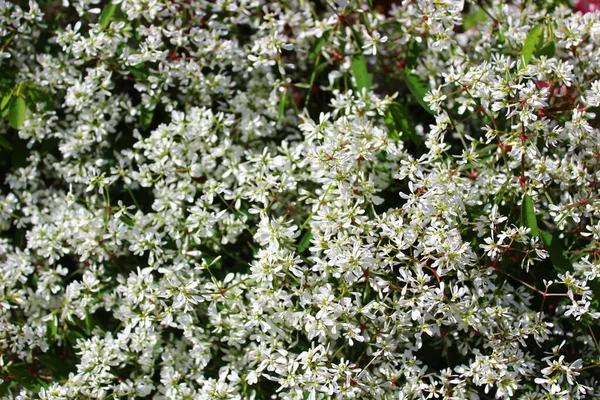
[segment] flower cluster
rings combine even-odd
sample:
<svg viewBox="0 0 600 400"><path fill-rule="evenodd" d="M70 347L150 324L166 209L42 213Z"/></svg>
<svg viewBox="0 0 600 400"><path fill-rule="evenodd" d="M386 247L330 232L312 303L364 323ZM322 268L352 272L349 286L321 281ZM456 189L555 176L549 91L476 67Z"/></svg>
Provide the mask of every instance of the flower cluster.
<svg viewBox="0 0 600 400"><path fill-rule="evenodd" d="M401 1L259 0L0 0L0 114L0 394L11 399L133 398L180 399L426 399L563 399L600 397L600 192L600 5L596 0L512 1L405 0Z"/></svg>

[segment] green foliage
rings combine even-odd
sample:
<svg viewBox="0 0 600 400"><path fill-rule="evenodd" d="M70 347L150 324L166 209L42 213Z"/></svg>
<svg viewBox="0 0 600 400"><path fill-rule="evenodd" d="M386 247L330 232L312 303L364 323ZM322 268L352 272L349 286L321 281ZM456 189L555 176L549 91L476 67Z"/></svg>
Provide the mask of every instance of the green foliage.
<svg viewBox="0 0 600 400"><path fill-rule="evenodd" d="M543 25L536 25L529 31L522 49L521 57L525 66L529 64L530 61L536 50L542 46L543 38Z"/></svg>
<svg viewBox="0 0 600 400"><path fill-rule="evenodd" d="M521 212L521 224L525 227L530 228L530 234L533 236L538 236L539 234L535 212L532 198L527 194L525 194L522 201Z"/></svg>
<svg viewBox="0 0 600 400"><path fill-rule="evenodd" d="M540 24L533 27L529 32L522 49L521 55L523 62L522 68L530 63L532 56L541 57L539 56L552 57L556 54L556 44L552 38L545 40L545 31L546 27L544 24Z"/></svg>
<svg viewBox="0 0 600 400"><path fill-rule="evenodd" d="M112 0L104 9L100 17L99 22L100 25L102 29L106 29L112 20L115 13L119 7L119 4L112 3Z"/></svg>
<svg viewBox="0 0 600 400"><path fill-rule="evenodd" d="M366 90L367 92L371 90L371 77L368 72L366 61L364 54L360 54L353 57L352 62L352 70L354 77L356 81L356 87L359 92Z"/></svg>
<svg viewBox="0 0 600 400"><path fill-rule="evenodd" d="M312 234L310 230L307 230L302 237L299 244L298 245L298 253L301 254L307 249L309 248L311 239L313 238Z"/></svg>
<svg viewBox="0 0 600 400"><path fill-rule="evenodd" d="M476 11L464 17L463 22L463 26L465 30L477 27L476 26L480 23L484 22L490 18L482 9L477 9Z"/></svg>
<svg viewBox="0 0 600 400"><path fill-rule="evenodd" d="M422 138L418 136L415 130L413 121L406 107L399 103L396 102L389 105L386 121L390 133L390 137L395 140L409 140L419 147L423 142ZM402 137L398 134L403 133Z"/></svg>
<svg viewBox="0 0 600 400"><path fill-rule="evenodd" d="M425 82L415 73L413 71L417 66L418 62L418 58L421 52L421 46L418 42L414 41L409 46L406 59L406 66L404 72L404 79L410 91L419 104L429 113L433 115L435 114L424 99L425 95L429 92L429 89Z"/></svg>
<svg viewBox="0 0 600 400"><path fill-rule="evenodd" d="M309 59L315 59L321 52L323 47L327 42L329 39L331 35L331 29L329 29L324 32L323 33L319 39L312 43L312 44L308 51L307 55Z"/></svg>
<svg viewBox="0 0 600 400"><path fill-rule="evenodd" d="M556 271L563 273L568 271L572 271L572 264L568 257L559 237L555 234L553 234L544 231L540 231L540 236L544 245L545 249L548 251L550 259Z"/></svg>
<svg viewBox="0 0 600 400"><path fill-rule="evenodd" d="M20 129L24 123L27 107L25 101L22 97L17 95L11 99L8 116L9 116L10 125L15 129Z"/></svg>

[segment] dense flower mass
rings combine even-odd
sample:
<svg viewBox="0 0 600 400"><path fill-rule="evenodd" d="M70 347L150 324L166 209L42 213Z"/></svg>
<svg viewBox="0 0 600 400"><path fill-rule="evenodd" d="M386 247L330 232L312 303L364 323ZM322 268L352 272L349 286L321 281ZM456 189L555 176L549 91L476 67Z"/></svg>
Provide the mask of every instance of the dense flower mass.
<svg viewBox="0 0 600 400"><path fill-rule="evenodd" d="M316 0L0 0L0 370L0 395L10 399L271 399L600 399L600 7L598 1Z"/></svg>

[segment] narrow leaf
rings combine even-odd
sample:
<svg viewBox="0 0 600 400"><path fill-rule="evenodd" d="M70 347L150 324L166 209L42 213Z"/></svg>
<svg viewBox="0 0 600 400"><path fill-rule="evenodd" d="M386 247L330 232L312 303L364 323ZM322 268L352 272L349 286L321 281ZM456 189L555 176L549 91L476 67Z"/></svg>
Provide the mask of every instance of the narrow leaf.
<svg viewBox="0 0 600 400"><path fill-rule="evenodd" d="M154 110L150 110L145 107L143 107L140 116L140 123L142 130L147 130L150 126L152 122L154 114Z"/></svg>
<svg viewBox="0 0 600 400"><path fill-rule="evenodd" d="M129 217L125 215L121 215L119 218L122 222L131 227L135 226L134 225L134 221Z"/></svg>
<svg viewBox="0 0 600 400"><path fill-rule="evenodd" d="M360 93L364 88L367 92L370 91L371 83L371 79L368 72L366 62L365 56L362 54L354 57L352 61L352 69L356 82L356 88Z"/></svg>
<svg viewBox="0 0 600 400"><path fill-rule="evenodd" d="M278 118L277 123L280 124L283 120L283 119L285 112L287 101L287 91L284 91L282 95L280 100L278 114Z"/></svg>
<svg viewBox="0 0 600 400"><path fill-rule="evenodd" d="M14 149L13 148L10 142L2 135L0 135L0 147L10 151Z"/></svg>
<svg viewBox="0 0 600 400"><path fill-rule="evenodd" d="M392 116L395 125L398 131L402 132L403 134L417 146L423 143L423 140L417 134L411 117L409 112L405 106L401 104L397 103L393 103L389 106L389 110Z"/></svg>
<svg viewBox="0 0 600 400"><path fill-rule="evenodd" d="M4 94L0 103L0 110L4 110L6 108L10 101L12 97L12 91L9 92L5 94Z"/></svg>
<svg viewBox="0 0 600 400"><path fill-rule="evenodd" d="M93 316L88 312L86 312L86 315L84 321L86 332L90 335L92 331L95 325L96 325L93 319Z"/></svg>
<svg viewBox="0 0 600 400"><path fill-rule="evenodd" d="M543 45L540 49L535 52L535 54L537 57L541 56L545 56L549 58L553 58L556 53L556 46L555 42L552 40Z"/></svg>
<svg viewBox="0 0 600 400"><path fill-rule="evenodd" d="M142 80L147 78L149 74L149 70L145 63L138 63L140 64L133 65L128 67L129 72L133 75L134 78L138 80Z"/></svg>
<svg viewBox="0 0 600 400"><path fill-rule="evenodd" d="M543 25L535 25L529 32L523 46L521 55L524 63L523 66L528 65L530 61L532 56L540 47L540 43L543 39Z"/></svg>
<svg viewBox="0 0 600 400"><path fill-rule="evenodd" d="M529 195L525 194L522 202L521 219L521 225L525 227L530 228L530 234L533 236L539 236L539 234L535 212L534 208L533 201Z"/></svg>
<svg viewBox="0 0 600 400"><path fill-rule="evenodd" d="M310 242L313 236L310 230L308 230L303 236L298 246L298 253L302 253L310 246Z"/></svg>
<svg viewBox="0 0 600 400"><path fill-rule="evenodd" d="M572 270L572 264L567 256L565 251L562 245L560 240L556 234L552 234L544 231L540 231L540 236L545 248L548 252L550 257L550 260L555 268L556 271L563 273Z"/></svg>
<svg viewBox="0 0 600 400"><path fill-rule="evenodd" d="M114 14L118 7L118 4L115 4L111 2L104 9L99 19L99 23L101 27L103 30L107 28Z"/></svg>
<svg viewBox="0 0 600 400"><path fill-rule="evenodd" d="M406 69L404 74L405 80L409 89L413 95L422 107L430 114L435 115L435 114L431 109L428 104L424 99L425 95L428 93L429 89L426 84L422 81L420 77Z"/></svg>
<svg viewBox="0 0 600 400"><path fill-rule="evenodd" d="M389 109L385 116L385 121L386 125L388 128L388 136L397 143L400 139L400 136L391 112Z"/></svg>
<svg viewBox="0 0 600 400"><path fill-rule="evenodd" d="M35 86L28 86L28 98L30 101L30 103L37 104L44 103L47 109L52 103L52 98L46 92L39 88Z"/></svg>
<svg viewBox="0 0 600 400"><path fill-rule="evenodd" d="M9 108L9 121L11 126L15 129L20 129L24 122L25 118L26 109L26 105L25 101L22 97L18 96L11 100Z"/></svg>
<svg viewBox="0 0 600 400"><path fill-rule="evenodd" d="M419 42L413 41L409 46L407 51L405 68L410 71L417 67L418 58L421 52L421 45Z"/></svg>
<svg viewBox="0 0 600 400"><path fill-rule="evenodd" d="M331 34L331 29L329 29L322 33L321 37L316 40L311 46L308 51L308 55L307 53L309 59L314 59L321 51L323 47L328 40Z"/></svg>

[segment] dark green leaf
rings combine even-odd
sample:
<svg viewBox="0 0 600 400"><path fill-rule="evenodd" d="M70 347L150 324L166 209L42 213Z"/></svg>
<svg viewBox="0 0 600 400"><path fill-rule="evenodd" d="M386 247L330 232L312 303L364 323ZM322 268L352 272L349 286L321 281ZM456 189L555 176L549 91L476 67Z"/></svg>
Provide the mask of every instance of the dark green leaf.
<svg viewBox="0 0 600 400"><path fill-rule="evenodd" d="M388 136L397 143L400 139L400 135L393 118L392 115L391 111L388 110L388 111L385 116L385 121L386 125L388 128Z"/></svg>
<svg viewBox="0 0 600 400"><path fill-rule="evenodd" d="M19 379L19 384L25 388L35 393L39 392L42 387L46 388L48 387L48 383L42 379L38 377L32 376L24 376Z"/></svg>
<svg viewBox="0 0 600 400"><path fill-rule="evenodd" d="M36 104L44 103L47 108L52 105L52 98L46 92L39 88L35 86L28 86L28 92L29 96L28 96L31 103Z"/></svg>
<svg viewBox="0 0 600 400"><path fill-rule="evenodd" d="M84 320L86 332L90 335L93 329L96 324L92 315L88 312L86 312L86 315Z"/></svg>
<svg viewBox="0 0 600 400"><path fill-rule="evenodd" d="M406 69L404 74L405 80L409 89L413 95L422 107L430 114L435 115L435 114L431 109L428 104L424 99L425 95L429 92L429 89L419 76L409 71L409 69Z"/></svg>
<svg viewBox="0 0 600 400"><path fill-rule="evenodd" d="M539 234L535 212L532 198L527 194L525 194L522 201L521 212L521 225L525 227L530 228L530 234L533 236L538 236Z"/></svg>
<svg viewBox="0 0 600 400"><path fill-rule="evenodd" d="M305 233L301 239L301 240L298 246L298 253L302 253L310 246L310 242L313 236L310 230L309 230L305 232Z"/></svg>
<svg viewBox="0 0 600 400"><path fill-rule="evenodd" d="M593 295L595 303L596 302L600 302L600 280L596 279L597 280L589 281L590 290L591 289L594 296Z"/></svg>
<svg viewBox="0 0 600 400"><path fill-rule="evenodd" d="M148 68L145 63L141 63L128 67L129 72L138 80L142 80L147 78L149 76L149 72Z"/></svg>
<svg viewBox="0 0 600 400"><path fill-rule="evenodd" d="M277 123L280 124L283 120L285 113L286 106L287 102L287 91L284 91L281 97L279 105L278 114L278 118Z"/></svg>
<svg viewBox="0 0 600 400"><path fill-rule="evenodd" d="M311 46L308 51L308 58L312 60L312 59L316 58L317 55L320 54L323 47L328 40L331 34L331 30L329 29L322 33L321 37L316 40Z"/></svg>
<svg viewBox="0 0 600 400"><path fill-rule="evenodd" d="M8 391L14 387L19 383L17 379L14 379L6 380L6 378L2 384L0 384L0 396L5 396L8 392Z"/></svg>
<svg viewBox="0 0 600 400"><path fill-rule="evenodd" d="M73 371L73 367L64 361L59 357L53 354L42 354L44 355L38 356L38 360L46 367L51 371L54 376L60 378L67 377L69 373Z"/></svg>
<svg viewBox="0 0 600 400"><path fill-rule="evenodd" d="M362 47L364 46L364 42L363 41L362 36L355 28L353 24L348 24L349 27L354 40L360 52L362 53Z"/></svg>
<svg viewBox="0 0 600 400"><path fill-rule="evenodd" d="M4 135L0 135L0 147L10 151L14 149L13 148L11 144L8 140Z"/></svg>
<svg viewBox="0 0 600 400"><path fill-rule="evenodd" d="M410 114L404 105L397 103L392 103L389 107L388 112L390 113L395 126L396 130L403 133L405 138L407 138L413 142L417 146L423 143L422 139L417 134Z"/></svg>
<svg viewBox="0 0 600 400"><path fill-rule="evenodd" d="M25 101L22 97L18 96L11 100L9 108L9 121L11 126L15 129L20 129L23 124L25 119L26 109L26 105Z"/></svg>
<svg viewBox="0 0 600 400"><path fill-rule="evenodd" d="M556 52L556 46L555 42L552 40L543 45L542 47L535 52L536 57L542 56L546 56L547 58L551 58L555 56Z"/></svg>
<svg viewBox="0 0 600 400"><path fill-rule="evenodd" d="M13 147L13 151L11 152L11 156L12 168L14 169L26 167L28 165L27 160L29 154L29 150L26 146L25 142L21 140L14 140L12 143Z"/></svg>
<svg viewBox="0 0 600 400"><path fill-rule="evenodd" d="M545 248L548 252L550 257L550 260L555 268L555 270L561 273L564 273L572 270L572 264L567 255L562 245L560 240L556 234L552 234L544 231L540 231L540 236Z"/></svg>
<svg viewBox="0 0 600 400"><path fill-rule="evenodd" d="M121 215L119 218L122 222L131 227L135 226L134 225L134 221L129 217L125 215Z"/></svg>
<svg viewBox="0 0 600 400"><path fill-rule="evenodd" d="M523 66L529 65L531 58L538 49L541 48L541 44L543 41L543 25L537 25L531 29L528 34L522 49L522 53L521 54L523 62Z"/></svg>
<svg viewBox="0 0 600 400"><path fill-rule="evenodd" d="M119 5L111 2L104 9L99 19L99 23L101 27L103 30L107 28L113 16Z"/></svg>
<svg viewBox="0 0 600 400"><path fill-rule="evenodd" d="M371 78L368 72L367 67L365 56L361 54L354 57L352 61L352 69L356 82L356 87L358 91L362 93L363 89L366 89L367 92L370 91L371 85Z"/></svg>
<svg viewBox="0 0 600 400"><path fill-rule="evenodd" d="M140 123L142 130L147 130L150 126L152 122L154 114L154 110L150 110L143 106L142 105L142 110L140 116Z"/></svg>
<svg viewBox="0 0 600 400"><path fill-rule="evenodd" d="M414 41L409 45L407 53L405 68L410 71L417 67L418 62L418 58L421 52L421 45L418 41Z"/></svg>
<svg viewBox="0 0 600 400"><path fill-rule="evenodd" d="M500 203L503 199L508 187L510 180L511 179L507 179L502 186L496 195L494 199L494 204L500 204Z"/></svg>
<svg viewBox="0 0 600 400"><path fill-rule="evenodd" d="M77 344L77 340L82 339L86 338L85 337L82 333L75 329L70 329L66 331L66 338L71 345L75 345Z"/></svg>

